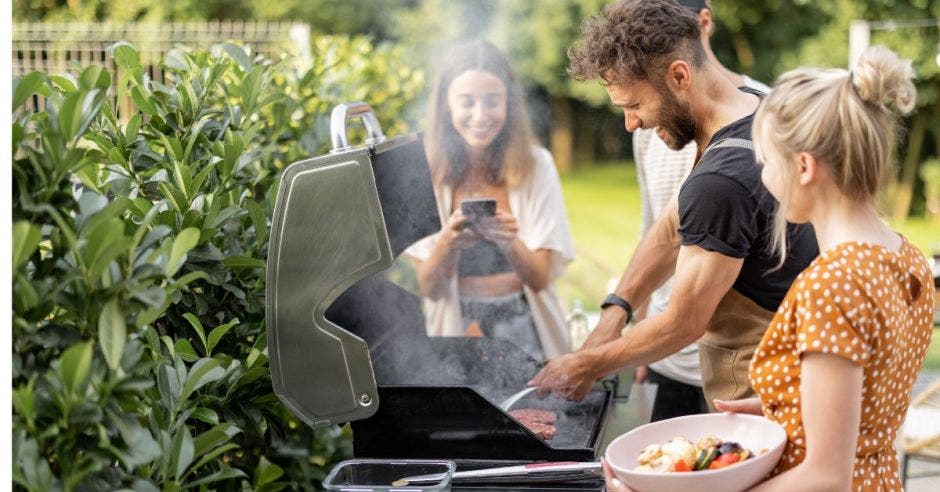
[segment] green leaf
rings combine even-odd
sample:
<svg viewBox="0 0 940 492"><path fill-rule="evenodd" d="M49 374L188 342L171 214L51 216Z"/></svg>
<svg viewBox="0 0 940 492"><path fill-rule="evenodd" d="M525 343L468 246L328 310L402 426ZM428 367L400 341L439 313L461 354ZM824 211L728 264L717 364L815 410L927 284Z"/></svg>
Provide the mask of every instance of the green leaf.
<svg viewBox="0 0 940 492"><path fill-rule="evenodd" d="M212 330L208 336L207 355L211 355L211 352L224 335L240 322L237 318L227 323L219 326Z"/></svg>
<svg viewBox="0 0 940 492"><path fill-rule="evenodd" d="M157 371L157 386L164 406L168 409L173 409L179 400L179 378L174 368L167 365L161 365Z"/></svg>
<svg viewBox="0 0 940 492"><path fill-rule="evenodd" d="M89 65L84 68L79 76L79 88L87 90L98 89L106 90L110 88L111 82L110 72L100 65Z"/></svg>
<svg viewBox="0 0 940 492"><path fill-rule="evenodd" d="M120 366L121 358L127 339L127 329L124 314L119 305L118 298L115 297L105 304L99 317L98 326L98 336L100 345L105 359L111 369L116 370Z"/></svg>
<svg viewBox="0 0 940 492"><path fill-rule="evenodd" d="M250 369L253 366L260 356L262 356L267 349L266 340L266 332L262 331L262 332L255 341L246 360L246 367Z"/></svg>
<svg viewBox="0 0 940 492"><path fill-rule="evenodd" d="M199 486L224 480L228 480L233 478L246 477L247 475L241 470L232 468L224 464L219 471L195 481L187 483L184 487L184 489L189 489L199 487Z"/></svg>
<svg viewBox="0 0 940 492"><path fill-rule="evenodd" d="M82 394L89 378L92 362L93 348L91 342L84 342L72 346L63 353L60 360L60 374L66 389L73 393Z"/></svg>
<svg viewBox="0 0 940 492"><path fill-rule="evenodd" d="M96 221L90 225L83 251L83 256L88 272L89 279L97 279L108 266L110 262L117 258L125 249L124 222L117 218L112 218L102 221Z"/></svg>
<svg viewBox="0 0 940 492"><path fill-rule="evenodd" d="M34 94L38 92L44 81L44 73L39 71L35 71L21 77L15 77L13 80L13 111L15 111L21 106Z"/></svg>
<svg viewBox="0 0 940 492"><path fill-rule="evenodd" d="M137 107L140 111L149 115L157 115L159 111L156 106L151 100L152 94L148 91L140 86L135 86L131 88L131 97Z"/></svg>
<svg viewBox="0 0 940 492"><path fill-rule="evenodd" d="M265 485L273 482L283 475L283 469L278 466L278 465L270 463L264 456L262 456L255 471L255 489L258 489Z"/></svg>
<svg viewBox="0 0 940 492"><path fill-rule="evenodd" d="M266 264L264 261L256 258L238 255L234 255L226 258L222 261L224 265L230 268L265 268Z"/></svg>
<svg viewBox="0 0 940 492"><path fill-rule="evenodd" d="M185 361L192 363L199 359L198 355L195 351L188 339L180 339L176 341L174 350L177 356L178 356Z"/></svg>
<svg viewBox="0 0 940 492"><path fill-rule="evenodd" d="M192 367L186 379L180 397L181 402L187 400L191 394L206 384L217 380L223 377L225 372L221 365L221 361L213 358L204 358L197 361Z"/></svg>
<svg viewBox="0 0 940 492"><path fill-rule="evenodd" d="M59 489L61 485L51 470L47 459L39 452L39 448L35 440L27 436L25 431L14 432L12 445L13 465L12 475L13 481L30 491L42 491Z"/></svg>
<svg viewBox="0 0 940 492"><path fill-rule="evenodd" d="M174 475L176 480L180 480L195 457L193 440L188 426L183 425L174 436L173 441L173 459L172 461L175 465Z"/></svg>
<svg viewBox="0 0 940 492"><path fill-rule="evenodd" d="M173 159L174 176L174 180L177 187L182 193L187 202L193 197L192 188L192 174L188 165L182 161Z"/></svg>
<svg viewBox="0 0 940 492"><path fill-rule="evenodd" d="M211 425L219 425L219 417L217 413L213 410L208 408L202 407L197 407L192 411L191 416L196 419Z"/></svg>
<svg viewBox="0 0 940 492"><path fill-rule="evenodd" d="M170 203L178 214L184 214L189 207L189 203L184 195L177 190L176 187L167 183L162 182L158 185L162 194Z"/></svg>
<svg viewBox="0 0 940 492"><path fill-rule="evenodd" d="M191 466L190 472L200 469L205 464L213 461L220 455L231 450L239 448L239 446L235 444L226 444L216 448L213 450L201 456L200 458L192 468Z"/></svg>
<svg viewBox="0 0 940 492"><path fill-rule="evenodd" d="M91 123L98 115L104 100L102 89L92 89L86 92L80 91L69 94L59 109L58 120L60 130L65 138L70 141L83 135Z"/></svg>
<svg viewBox="0 0 940 492"><path fill-rule="evenodd" d="M156 308L149 308L142 311L138 314L135 323L139 327L149 326L152 323L162 315L170 305L169 300L163 305Z"/></svg>
<svg viewBox="0 0 940 492"><path fill-rule="evenodd" d="M138 51L135 49L133 45L125 41L121 41L109 47L108 51L111 53L117 66L125 69L140 67L140 60Z"/></svg>
<svg viewBox="0 0 940 492"><path fill-rule="evenodd" d="M193 127L185 149L181 160L189 164L193 148L194 148L199 138L202 134L202 128L209 123L213 121L209 118L203 118Z"/></svg>
<svg viewBox="0 0 940 492"><path fill-rule="evenodd" d="M27 221L18 221L13 226L13 271L18 270L36 250L39 245L41 237L41 231L39 227L33 225Z"/></svg>
<svg viewBox="0 0 940 492"><path fill-rule="evenodd" d="M185 255L197 245L200 237L199 229L191 227L181 231L174 240L166 267L166 275L171 278L179 269L183 263Z"/></svg>
<svg viewBox="0 0 940 492"><path fill-rule="evenodd" d="M199 270L190 272L180 277L172 284L170 286L171 289L175 290L179 289L196 280L201 279L205 280L209 278L209 275L204 271Z"/></svg>
<svg viewBox="0 0 940 492"><path fill-rule="evenodd" d="M196 437L194 443L196 454L200 456L223 444L227 443L230 439L242 431L236 425L229 423L222 423Z"/></svg>
<svg viewBox="0 0 940 492"><path fill-rule="evenodd" d="M237 45L230 43L225 43L222 47L226 54L239 64L240 68L245 72L249 72L252 67L252 62L248 54L245 49Z"/></svg>
<svg viewBox="0 0 940 492"><path fill-rule="evenodd" d="M16 313L24 313L30 310L39 304L39 297L37 292L25 275L19 272L15 272L13 286L13 306Z"/></svg>
<svg viewBox="0 0 940 492"><path fill-rule="evenodd" d="M124 134L125 140L129 146L131 144L137 139L139 129L142 123L142 117L139 113L135 113L128 122L125 128Z"/></svg>
<svg viewBox="0 0 940 492"><path fill-rule="evenodd" d="M34 387L35 378L31 378L27 383L13 390L12 395L12 400L13 406L16 412L27 421L27 425L32 428L34 424L36 416L36 407Z"/></svg>
<svg viewBox="0 0 940 492"><path fill-rule="evenodd" d="M198 335L203 345L204 350L208 353L208 343L206 337L204 328L200 320L194 314L190 313L186 313L182 315L191 325Z"/></svg>
<svg viewBox="0 0 940 492"><path fill-rule="evenodd" d="M73 92L77 90L77 87L74 81L70 78L66 76L49 75L49 80L63 92Z"/></svg>

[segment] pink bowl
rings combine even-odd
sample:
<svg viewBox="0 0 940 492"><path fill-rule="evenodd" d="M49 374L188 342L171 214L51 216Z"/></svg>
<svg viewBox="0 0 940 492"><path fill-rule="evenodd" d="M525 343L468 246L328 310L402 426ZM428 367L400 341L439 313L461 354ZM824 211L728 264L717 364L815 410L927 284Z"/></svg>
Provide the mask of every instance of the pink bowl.
<svg viewBox="0 0 940 492"><path fill-rule="evenodd" d="M617 477L626 485L638 492L668 492L721 491L734 492L746 490L760 482L776 466L788 438L783 428L766 418L752 415L725 413L714 413L674 418L644 425L614 439L606 449L605 457ZM677 436L682 436L693 442L710 435L726 441L733 441L758 454L766 448L766 453L723 469L691 472L651 472L634 470L638 465L637 458L642 450L650 444L663 444Z"/></svg>

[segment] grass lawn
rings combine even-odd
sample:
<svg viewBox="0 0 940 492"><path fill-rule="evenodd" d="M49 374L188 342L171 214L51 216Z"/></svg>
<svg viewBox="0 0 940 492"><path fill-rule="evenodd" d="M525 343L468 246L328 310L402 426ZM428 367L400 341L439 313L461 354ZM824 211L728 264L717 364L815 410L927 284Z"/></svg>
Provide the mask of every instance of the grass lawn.
<svg viewBox="0 0 940 492"><path fill-rule="evenodd" d="M565 173L561 177L577 258L569 267L565 275L557 281L557 287L563 303L569 309L574 299L581 299L588 310L594 310L622 273L640 239L640 201L635 168L630 162L611 162ZM936 232L940 225L921 218L915 218L894 227L928 255L936 251L940 252L940 233ZM940 329L933 338L925 366L940 371Z"/></svg>

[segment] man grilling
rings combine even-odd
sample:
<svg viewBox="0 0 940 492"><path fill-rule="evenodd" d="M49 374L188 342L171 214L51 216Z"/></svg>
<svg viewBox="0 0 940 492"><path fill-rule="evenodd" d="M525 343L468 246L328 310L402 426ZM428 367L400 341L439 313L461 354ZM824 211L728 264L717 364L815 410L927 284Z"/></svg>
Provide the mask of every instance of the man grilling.
<svg viewBox="0 0 940 492"><path fill-rule="evenodd" d="M675 199L643 237L616 290L603 302L600 322L581 350L553 360L529 383L543 394L550 392L568 399L581 400L599 378L620 369L655 362L698 340L704 392L711 409L713 399L730 400L754 396L745 376L751 356L795 276L819 253L811 227L789 225L787 257L782 260L771 253L772 217L776 203L763 186L750 142L752 118L762 95L753 89L737 88L704 53L697 17L674 0L624 0L611 5L585 23L581 37L569 51L570 73L580 80L600 79L613 104L624 110L627 131L652 128L669 147L677 151L693 140L697 146L696 162ZM666 310L643 320L621 335L622 328L633 319L633 307L647 303L652 292L672 275L673 284Z"/></svg>

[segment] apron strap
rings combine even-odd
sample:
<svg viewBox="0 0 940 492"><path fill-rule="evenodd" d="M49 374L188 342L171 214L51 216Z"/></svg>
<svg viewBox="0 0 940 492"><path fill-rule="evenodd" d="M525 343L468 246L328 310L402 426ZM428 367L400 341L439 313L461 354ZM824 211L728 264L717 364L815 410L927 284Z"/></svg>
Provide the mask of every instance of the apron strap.
<svg viewBox="0 0 940 492"><path fill-rule="evenodd" d="M753 143L751 140L738 138L726 138L712 144L707 147L702 154L702 157L710 151L714 149L730 147L742 148L753 151Z"/></svg>

